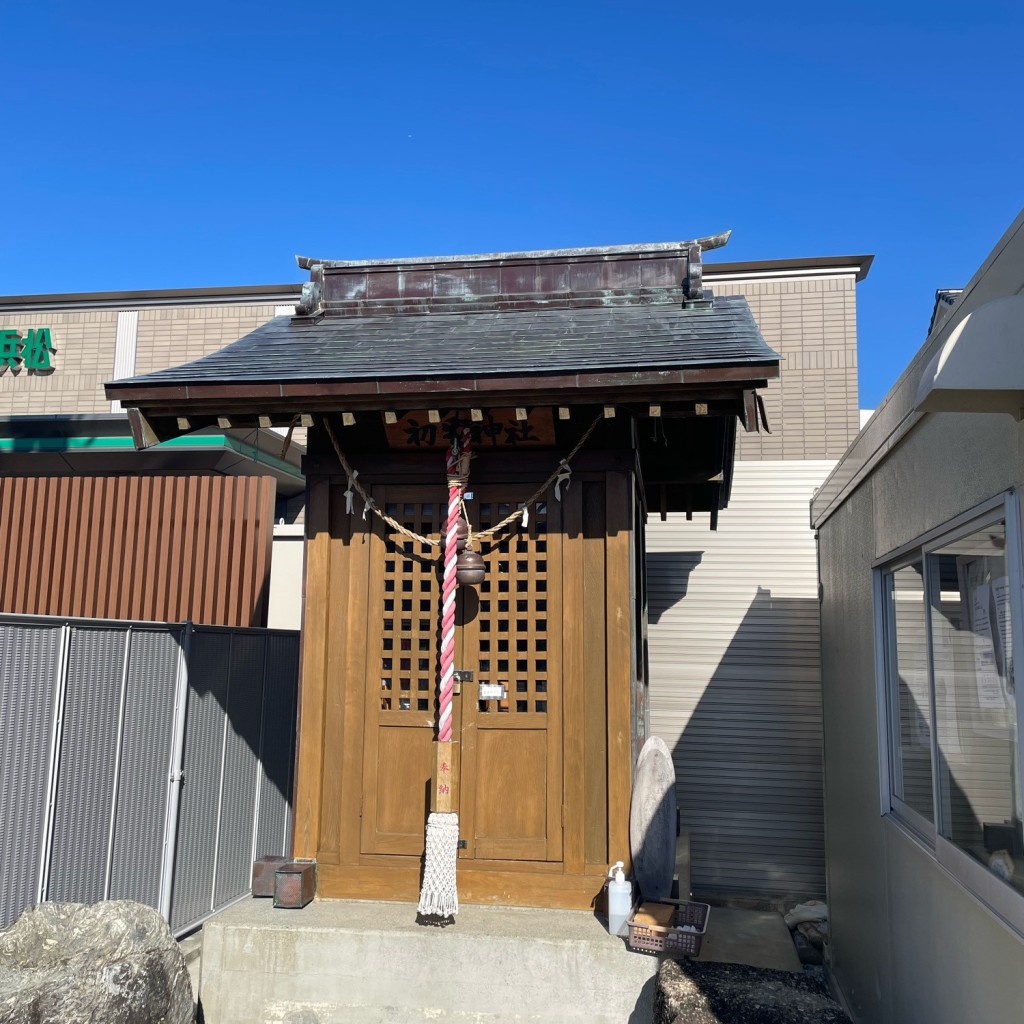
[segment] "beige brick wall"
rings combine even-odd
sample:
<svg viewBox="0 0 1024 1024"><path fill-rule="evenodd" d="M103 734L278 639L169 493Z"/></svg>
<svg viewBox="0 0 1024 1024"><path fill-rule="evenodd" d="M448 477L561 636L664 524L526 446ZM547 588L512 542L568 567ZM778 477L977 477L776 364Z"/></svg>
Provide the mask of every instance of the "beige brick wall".
<svg viewBox="0 0 1024 1024"><path fill-rule="evenodd" d="M140 310L135 373L140 374L173 366L202 357L226 346L274 317L274 304L239 306L206 306Z"/></svg>
<svg viewBox="0 0 1024 1024"><path fill-rule="evenodd" d="M46 375L7 371L0 375L0 415L94 414L110 412L110 404L103 393L103 384L114 376L117 310L0 314L0 328L15 328L24 336L28 328L49 327L55 351L53 373ZM140 309L135 373L141 374L196 359L231 343L274 317L274 304Z"/></svg>
<svg viewBox="0 0 1024 1024"><path fill-rule="evenodd" d="M708 283L716 295L745 295L766 342L781 355L780 377L763 392L771 434L739 432L737 451L739 459L839 459L857 433L859 425L856 339L856 300L854 279L850 277Z"/></svg>
<svg viewBox="0 0 1024 1024"><path fill-rule="evenodd" d="M111 377L113 369L117 311L52 312L0 314L0 328L14 328L24 337L29 328L49 327L55 352L51 358L55 370L48 374L33 374L23 370L16 372L8 369L0 375L0 415L88 414L110 412L110 406L103 393L102 384Z"/></svg>

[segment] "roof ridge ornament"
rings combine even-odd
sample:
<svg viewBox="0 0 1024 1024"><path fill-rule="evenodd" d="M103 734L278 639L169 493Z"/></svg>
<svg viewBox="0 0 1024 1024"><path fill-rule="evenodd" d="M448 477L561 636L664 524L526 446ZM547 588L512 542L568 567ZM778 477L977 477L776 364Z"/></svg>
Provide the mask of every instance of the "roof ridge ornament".
<svg viewBox="0 0 1024 1024"><path fill-rule="evenodd" d="M705 293L702 278L703 266L701 256L702 250L722 247L727 243L731 235L731 229L717 235L682 243L687 247L686 262L686 273L682 282L683 296L683 308L688 309L709 308L713 307L713 295L709 292Z"/></svg>
<svg viewBox="0 0 1024 1024"><path fill-rule="evenodd" d="M300 301L295 305L295 313L297 317L315 317L321 312L322 298L323 268L321 264L313 263L309 267L311 274L310 280L302 284ZM301 261L301 257L296 256L297 261Z"/></svg>

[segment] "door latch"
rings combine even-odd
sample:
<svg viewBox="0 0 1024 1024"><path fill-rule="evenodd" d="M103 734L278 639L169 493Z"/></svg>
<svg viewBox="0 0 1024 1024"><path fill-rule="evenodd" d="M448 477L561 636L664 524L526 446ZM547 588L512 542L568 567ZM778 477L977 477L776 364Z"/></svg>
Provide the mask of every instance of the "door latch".
<svg viewBox="0 0 1024 1024"><path fill-rule="evenodd" d="M464 682L473 682L473 670L455 669L453 673L453 692L456 696L461 694L461 684Z"/></svg>

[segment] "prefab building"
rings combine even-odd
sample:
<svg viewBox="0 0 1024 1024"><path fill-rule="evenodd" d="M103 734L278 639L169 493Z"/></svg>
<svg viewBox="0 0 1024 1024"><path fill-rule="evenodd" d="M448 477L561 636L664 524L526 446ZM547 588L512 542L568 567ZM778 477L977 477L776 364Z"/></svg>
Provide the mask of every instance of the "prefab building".
<svg viewBox="0 0 1024 1024"><path fill-rule="evenodd" d="M832 970L855 1020L883 1024L1018 1020L1024 1003L1024 792L1021 687L1016 685L1024 623L1020 493L1024 480L1024 214L1016 220L952 306L937 313L929 337L811 503L820 552L828 896Z"/></svg>

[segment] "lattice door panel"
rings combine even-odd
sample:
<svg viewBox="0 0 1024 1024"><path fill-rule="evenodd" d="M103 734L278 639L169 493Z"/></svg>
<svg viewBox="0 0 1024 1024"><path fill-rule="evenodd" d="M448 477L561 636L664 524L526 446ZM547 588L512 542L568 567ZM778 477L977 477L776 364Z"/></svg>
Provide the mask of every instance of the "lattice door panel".
<svg viewBox="0 0 1024 1024"><path fill-rule="evenodd" d="M381 647L379 657L380 688L379 705L381 712L398 716L412 711L419 720L426 711L433 717L438 666L439 596L438 549L390 531L384 538L383 589L380 608ZM444 507L435 502L387 502L384 510L411 531L422 536L436 535L440 532L439 513L444 514Z"/></svg>
<svg viewBox="0 0 1024 1024"><path fill-rule="evenodd" d="M480 860L561 860L562 739L561 704L561 539L560 508L549 499L531 507L528 528L514 527L493 543L481 542L486 575L474 594L466 593L460 666L473 671L473 683L463 684L460 830L467 843L465 857ZM529 490L527 486L492 486L475 487L476 498L468 507L474 530L484 529L503 519L515 506L507 502L511 492Z"/></svg>
<svg viewBox="0 0 1024 1024"><path fill-rule="evenodd" d="M368 854L420 854L423 849L436 714L436 684L438 673L440 580L438 549L402 535L376 519L371 540L367 619L366 673L361 851ZM409 530L423 536L438 536L446 509L443 487L374 488L373 495L379 506Z"/></svg>
<svg viewBox="0 0 1024 1024"><path fill-rule="evenodd" d="M507 697L477 699L477 709L481 714L544 715L548 714L549 666L548 617L549 613L547 515L547 503L539 502L534 508L528 530L516 530L496 544L482 551L486 569L479 596L477 624L479 634L477 668L478 692L487 693L486 687L497 683L507 691ZM511 505L499 502L481 502L478 507L479 529L486 529L510 513Z"/></svg>

